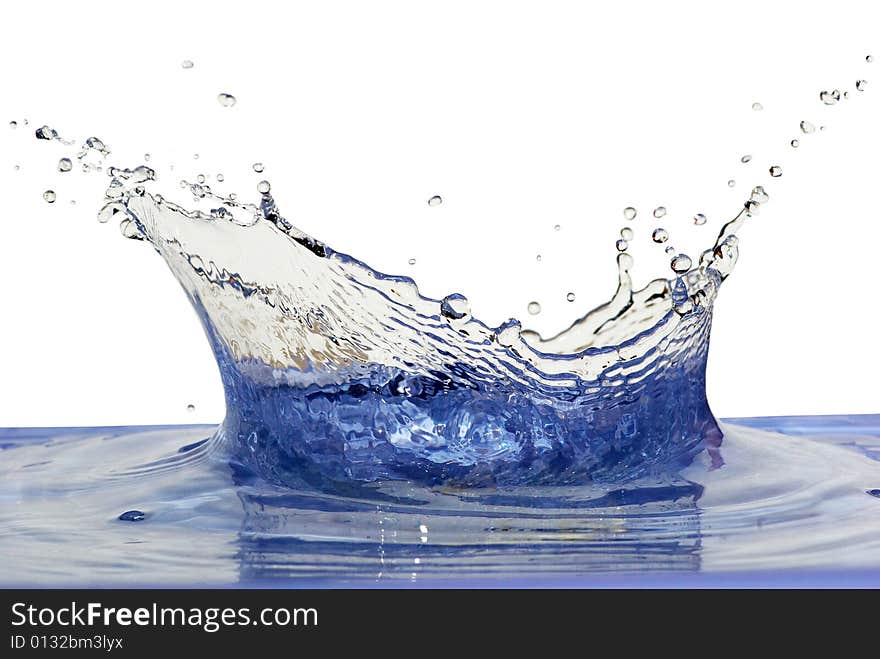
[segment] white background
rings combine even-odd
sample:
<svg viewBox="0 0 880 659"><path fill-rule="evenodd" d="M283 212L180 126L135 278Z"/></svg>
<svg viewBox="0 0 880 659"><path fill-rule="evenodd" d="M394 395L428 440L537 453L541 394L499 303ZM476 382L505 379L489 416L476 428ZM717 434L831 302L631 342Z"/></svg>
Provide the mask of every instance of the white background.
<svg viewBox="0 0 880 659"><path fill-rule="evenodd" d="M718 300L709 369L710 402L720 416L877 412L876 253L880 240L878 185L880 63L866 64L866 54L880 55L877 2L687 2L445 2L204 3L20 2L4 5L0 36L0 156L2 297L0 301L0 426L219 422L223 413L222 391L210 351L193 312L158 256L146 245L122 239L115 227L94 221L105 177L54 171L58 158L74 150L32 139L34 129L46 122L77 141L96 134L110 145L116 165L138 165L147 151L172 197L179 177L224 172L230 189L246 197L263 176L271 180L281 211L304 230L386 272L411 275L434 298L457 290L469 295L475 315L493 324L515 315L541 330L554 332L614 292L614 242L625 205L636 206L636 277L642 282L668 273L662 251L647 240L652 227L663 224L677 247L696 255L757 182L766 185L772 200L741 233L741 260ZM817 100L820 89L850 89L852 98L828 109ZM790 148L802 118L828 127ZM235 94L238 104L223 109L215 98L220 91ZM544 313L530 318L524 308L531 299L541 301ZM689 218L701 211L711 219L707 227L693 227ZM878 79L861 94L853 89L857 78ZM649 213L661 203L670 211L660 224ZM54 206L41 201L47 187L59 194ZM770 164L783 165L782 179L766 176ZM426 200L442 194L444 204L429 209ZM254 161L266 163L264 176L250 170ZM30 122L12 131L6 121Z"/></svg>

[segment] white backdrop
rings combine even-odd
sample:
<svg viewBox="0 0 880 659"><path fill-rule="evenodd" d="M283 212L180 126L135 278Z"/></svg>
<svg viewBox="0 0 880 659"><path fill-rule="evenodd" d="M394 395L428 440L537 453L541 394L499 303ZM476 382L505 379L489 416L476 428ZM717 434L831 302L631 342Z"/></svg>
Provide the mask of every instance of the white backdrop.
<svg viewBox="0 0 880 659"><path fill-rule="evenodd" d="M429 296L466 293L477 316L493 324L515 315L544 331L557 330L614 292L614 246L624 206L635 205L637 277L642 281L666 273L662 250L648 243L654 206L666 205L672 245L693 251L710 243L722 219L734 214L752 185L764 183L773 199L741 234L741 260L717 303L709 376L710 402L718 415L877 412L876 246L880 243L877 190L879 83L865 55L880 52L877 3L689 2L444 2L207 3L21 2L7 5L0 29L0 192L0 253L4 283L0 308L0 426L216 422L223 416L222 392L210 352L193 312L157 254L93 219L106 178L55 172L56 160L72 150L33 140L33 129L46 123L79 140L94 133L109 144L116 164L137 165L147 151L173 197L179 176L224 173L231 189L246 197L262 177L271 180L281 210L302 229L386 272L412 275ZM817 101L821 88L851 89L851 99L830 108ZM822 134L798 136L801 119L828 126ZM215 98L220 91L236 95L235 107L222 108ZM688 219L699 211L711 218L707 227L693 227ZM524 308L533 298L545 312L530 318ZM780 163L785 175L771 181L765 170ZM47 187L59 194L53 206L40 199ZM9 130L4 123L28 118L29 126ZM863 94L853 90L858 77L870 81ZM425 201L438 193L445 201L432 209ZM249 168L256 160L266 164L263 176Z"/></svg>

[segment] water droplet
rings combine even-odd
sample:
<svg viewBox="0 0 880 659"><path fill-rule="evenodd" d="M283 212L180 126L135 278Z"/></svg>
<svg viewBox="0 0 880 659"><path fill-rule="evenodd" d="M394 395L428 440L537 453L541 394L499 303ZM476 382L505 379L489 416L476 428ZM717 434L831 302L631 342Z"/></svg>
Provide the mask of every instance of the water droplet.
<svg viewBox="0 0 880 659"><path fill-rule="evenodd" d="M218 173L216 176L216 180L219 182L223 182L225 179L224 175L222 173Z"/></svg>
<svg viewBox="0 0 880 659"><path fill-rule="evenodd" d="M819 96L823 103L827 105L833 105L837 103L840 99L841 95L839 90L835 90L831 91L822 91Z"/></svg>
<svg viewBox="0 0 880 659"><path fill-rule="evenodd" d="M626 207L623 211L624 218L629 221L635 219L637 215L636 209L632 207Z"/></svg>
<svg viewBox="0 0 880 659"><path fill-rule="evenodd" d="M416 264L416 260L415 258L411 258L408 260L408 264L411 265L411 266Z"/></svg>
<svg viewBox="0 0 880 659"><path fill-rule="evenodd" d="M46 190L42 195L44 200L50 204L56 202L56 193L52 190Z"/></svg>
<svg viewBox="0 0 880 659"><path fill-rule="evenodd" d="M660 244L665 243L668 239L669 236L667 231L662 228L656 228L652 233L652 239L655 243Z"/></svg>
<svg viewBox="0 0 880 659"><path fill-rule="evenodd" d="M561 225L557 224L552 228L556 231L559 231L561 229Z"/></svg>
<svg viewBox="0 0 880 659"><path fill-rule="evenodd" d="M667 211L665 207L662 206L656 207L653 212L653 216L656 218L661 218L665 216Z"/></svg>
<svg viewBox="0 0 880 659"><path fill-rule="evenodd" d="M15 171L19 171L20 169L20 165L17 164L13 166Z"/></svg>
<svg viewBox="0 0 880 659"><path fill-rule="evenodd" d="M867 55L865 58L866 62L869 63L873 62L873 56L871 55Z"/></svg>
<svg viewBox="0 0 880 659"><path fill-rule="evenodd" d="M149 162L151 159L151 154L149 153L145 153L143 157L145 161L145 162Z"/></svg>
<svg viewBox="0 0 880 659"><path fill-rule="evenodd" d="M732 188L735 187L736 183L737 182L733 179L729 179L727 183L728 187Z"/></svg>
<svg viewBox="0 0 880 659"><path fill-rule="evenodd" d="M814 133L816 129L814 125L807 121L800 121L800 127L801 131L805 134L809 134Z"/></svg>
<svg viewBox="0 0 880 659"><path fill-rule="evenodd" d="M187 409L188 412L194 412L195 410L195 405L193 404L188 404L186 409Z"/></svg>
<svg viewBox="0 0 880 659"><path fill-rule="evenodd" d="M428 205L432 207L439 206L443 201L441 196L437 195L431 197L428 201Z"/></svg>
<svg viewBox="0 0 880 659"><path fill-rule="evenodd" d="M35 135L38 139L47 140L51 140L57 138L57 132L49 126L45 125L35 130Z"/></svg>
<svg viewBox="0 0 880 659"><path fill-rule="evenodd" d="M793 148L798 148L800 143L798 139L792 139L790 143Z"/></svg>
<svg viewBox="0 0 880 659"><path fill-rule="evenodd" d="M747 163L751 161L752 160L752 156L750 155L744 155L743 157L742 155L741 162L743 163Z"/></svg>
<svg viewBox="0 0 880 659"><path fill-rule="evenodd" d="M193 159L196 160L198 160L200 156L199 155L198 153L194 153L193 155Z"/></svg>
<svg viewBox="0 0 880 659"><path fill-rule="evenodd" d="M190 60L186 60L182 61L181 65L183 69L191 69L194 67L194 63Z"/></svg>
<svg viewBox="0 0 880 659"><path fill-rule="evenodd" d="M844 91L843 96L844 99L849 99L850 96L850 92L848 91Z"/></svg>
<svg viewBox="0 0 880 659"><path fill-rule="evenodd" d="M258 173L262 173L264 171L264 167L263 163L259 162L257 162L252 165L253 170Z"/></svg>
<svg viewBox="0 0 880 659"><path fill-rule="evenodd" d="M203 174L199 174L197 177L197 181L199 184L203 184L206 182L206 178Z"/></svg>
<svg viewBox="0 0 880 659"><path fill-rule="evenodd" d="M539 254L537 255L536 256L536 261L540 262L542 260L542 256Z"/></svg>
<svg viewBox="0 0 880 659"><path fill-rule="evenodd" d="M445 297L441 302L441 316L455 320L462 319L470 313L470 309L469 302L466 297L457 293Z"/></svg>
<svg viewBox="0 0 880 659"><path fill-rule="evenodd" d="M777 178L782 176L782 169L779 165L774 165L769 168L769 172L772 177Z"/></svg>
<svg viewBox="0 0 880 659"><path fill-rule="evenodd" d="M267 194L271 191L271 186L269 182L265 180L263 180L258 183L257 188L258 192L262 194Z"/></svg>
<svg viewBox="0 0 880 659"><path fill-rule="evenodd" d="M68 158L61 158L58 163L57 167L58 171L63 172L68 172L72 170L72 161Z"/></svg>
<svg viewBox="0 0 880 659"><path fill-rule="evenodd" d="M616 248L619 252L623 252L627 250L628 248L628 243L627 241L623 239L618 239L615 244Z"/></svg>
<svg viewBox="0 0 880 659"><path fill-rule="evenodd" d="M17 128L18 125L16 121L15 122L14 120L9 122L9 126L12 130L13 129Z"/></svg>
<svg viewBox="0 0 880 659"><path fill-rule="evenodd" d="M763 187L759 185L754 187L751 193L751 200L760 203L765 203L769 200L769 196Z"/></svg>
<svg viewBox="0 0 880 659"><path fill-rule="evenodd" d="M571 292L569 292L566 296L566 300L569 302L574 302L576 298L575 293Z"/></svg>
<svg viewBox="0 0 880 659"><path fill-rule="evenodd" d="M880 489L871 489L866 491L867 494L874 497L880 498Z"/></svg>
<svg viewBox="0 0 880 659"><path fill-rule="evenodd" d="M745 209L749 216L758 215L760 207L760 203L753 200L748 200L745 204Z"/></svg>
<svg viewBox="0 0 880 659"><path fill-rule="evenodd" d="M221 93L217 95L217 99L221 106L226 107L231 107L235 105L237 101L235 97L230 94L226 93Z"/></svg>
<svg viewBox="0 0 880 659"><path fill-rule="evenodd" d="M669 255L673 254L676 252L675 248L671 245L670 245L665 248L665 253Z"/></svg>
<svg viewBox="0 0 880 659"><path fill-rule="evenodd" d="M763 106L762 104L758 102L754 102L751 107L753 111L759 111L763 110Z"/></svg>
<svg viewBox="0 0 880 659"><path fill-rule="evenodd" d="M693 221L695 225L700 226L706 224L707 220L706 215L699 213L694 216Z"/></svg>
<svg viewBox="0 0 880 659"><path fill-rule="evenodd" d="M132 522L138 522L144 520L146 516L144 512L137 510L130 510L123 513L117 518L121 521Z"/></svg>
<svg viewBox="0 0 880 659"><path fill-rule="evenodd" d="M678 274L682 274L688 272L692 265L691 258L685 254L678 254L670 261L670 266L673 271Z"/></svg>
<svg viewBox="0 0 880 659"><path fill-rule="evenodd" d="M623 240L630 241L634 238L634 233L632 229L628 227L623 227L620 232L620 235Z"/></svg>
<svg viewBox="0 0 880 659"><path fill-rule="evenodd" d="M857 90L860 91L864 91L866 87L868 81L861 79L857 81L856 81L855 85Z"/></svg>
<svg viewBox="0 0 880 659"><path fill-rule="evenodd" d="M532 315L538 315L541 311L541 305L537 301L533 301L528 304L527 309L528 313Z"/></svg>

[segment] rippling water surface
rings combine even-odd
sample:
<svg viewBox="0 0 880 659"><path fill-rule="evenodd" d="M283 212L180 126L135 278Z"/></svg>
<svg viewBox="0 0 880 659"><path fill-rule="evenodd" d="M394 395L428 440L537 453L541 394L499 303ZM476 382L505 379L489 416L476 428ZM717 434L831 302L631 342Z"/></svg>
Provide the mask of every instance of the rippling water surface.
<svg viewBox="0 0 880 659"><path fill-rule="evenodd" d="M459 488L386 481L345 494L270 485L229 457L211 426L86 429L13 429L0 431L3 459L0 463L0 583L24 585L198 585L465 585L478 582L489 585L586 584L623 576L638 584L666 578L671 583L723 578L732 583L765 583L789 574L809 581L829 572L838 575L836 583L875 583L880 561L880 491L880 425L880 416L746 419L721 425L726 434L720 446L705 449L679 474L620 486ZM130 510L144 513L139 522L118 519Z"/></svg>

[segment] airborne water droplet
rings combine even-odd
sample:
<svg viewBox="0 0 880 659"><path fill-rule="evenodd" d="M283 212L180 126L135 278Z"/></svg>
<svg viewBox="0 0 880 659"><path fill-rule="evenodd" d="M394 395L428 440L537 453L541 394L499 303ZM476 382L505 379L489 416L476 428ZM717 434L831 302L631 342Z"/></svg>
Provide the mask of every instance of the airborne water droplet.
<svg viewBox="0 0 880 659"><path fill-rule="evenodd" d="M873 62L873 56L871 55L867 55L865 58L866 62L869 63Z"/></svg>
<svg viewBox="0 0 880 659"><path fill-rule="evenodd" d="M741 162L743 163L747 163L751 161L752 160L752 156L750 155L744 155L743 157L742 155Z"/></svg>
<svg viewBox="0 0 880 659"><path fill-rule="evenodd" d="M57 138L57 132L49 126L45 125L35 130L35 135L38 139L47 140L51 140Z"/></svg>
<svg viewBox="0 0 880 659"><path fill-rule="evenodd" d="M699 213L694 216L693 221L695 225L701 226L707 223L707 218L703 213Z"/></svg>
<svg viewBox="0 0 880 659"><path fill-rule="evenodd" d="M57 167L58 171L63 172L68 172L72 170L72 161L68 158L61 158L58 163Z"/></svg>
<svg viewBox="0 0 880 659"><path fill-rule="evenodd" d="M620 235L623 240L630 241L634 238L634 233L632 229L628 227L623 227L620 232Z"/></svg>
<svg viewBox="0 0 880 659"><path fill-rule="evenodd" d="M569 292L566 296L566 300L569 302L574 302L576 298L575 294L573 292Z"/></svg>
<svg viewBox="0 0 880 659"><path fill-rule="evenodd" d="M793 148L798 148L799 146L799 140L797 139L792 139L790 143Z"/></svg>
<svg viewBox="0 0 880 659"><path fill-rule="evenodd" d="M671 260L670 265L673 271L679 274L686 273L691 268L692 264L691 258L685 254L678 254Z"/></svg>
<svg viewBox="0 0 880 659"><path fill-rule="evenodd" d="M264 171L264 167L263 163L259 162L257 162L252 165L253 170L258 173L262 173Z"/></svg>
<svg viewBox="0 0 880 659"><path fill-rule="evenodd" d="M772 177L777 178L782 176L782 169L779 165L774 165L769 168L769 172Z"/></svg>
<svg viewBox="0 0 880 659"><path fill-rule="evenodd" d="M561 225L557 224L552 228L556 231L559 231L561 229Z"/></svg>
<svg viewBox="0 0 880 659"><path fill-rule="evenodd" d="M538 315L541 311L541 305L537 301L533 301L528 304L527 309L528 313L532 315Z"/></svg>
<svg viewBox="0 0 880 659"><path fill-rule="evenodd" d="M652 239L655 243L660 244L665 243L668 239L668 233L665 229L661 228L655 228L652 234Z"/></svg>
<svg viewBox="0 0 880 659"><path fill-rule="evenodd" d="M729 179L727 183L728 187L732 188L735 187L736 183L737 182L733 179Z"/></svg>
<svg viewBox="0 0 880 659"><path fill-rule="evenodd" d="M145 515L142 511L136 510L130 510L122 513L118 518L121 521L133 522L137 522L141 521L145 519Z"/></svg>
<svg viewBox="0 0 880 659"><path fill-rule="evenodd" d="M765 203L769 200L769 196L766 192L763 187L759 185L754 187L751 193L750 200L759 203Z"/></svg>
<svg viewBox="0 0 880 659"><path fill-rule="evenodd" d="M219 182L223 182L225 179L224 175L222 173L218 173L216 176L216 180Z"/></svg>
<svg viewBox="0 0 880 659"><path fill-rule="evenodd" d="M9 122L9 126L12 130L13 129L17 128L17 122L13 120Z"/></svg>
<svg viewBox="0 0 880 659"><path fill-rule="evenodd" d="M814 133L816 129L814 125L807 121L800 121L800 128L803 133L806 134Z"/></svg>
<svg viewBox="0 0 880 659"><path fill-rule="evenodd" d="M265 180L263 180L258 183L257 188L258 192L262 194L267 194L271 191L271 186L269 182Z"/></svg>
<svg viewBox="0 0 880 659"><path fill-rule="evenodd" d="M411 265L411 266L416 264L416 260L415 258L412 258L408 259L408 264Z"/></svg>
<svg viewBox="0 0 880 659"><path fill-rule="evenodd" d="M194 67L194 63L190 60L184 60L181 64L182 68L185 69L191 69Z"/></svg>
<svg viewBox="0 0 880 659"><path fill-rule="evenodd" d="M56 193L52 190L46 190L42 195L44 200L50 204L56 202Z"/></svg>
<svg viewBox="0 0 880 659"><path fill-rule="evenodd" d="M616 248L619 252L625 252L628 248L628 243L627 241L623 239L618 239L615 244Z"/></svg>
<svg viewBox="0 0 880 659"><path fill-rule="evenodd" d="M188 412L192 412L195 411L195 405L193 404L188 404L186 409L187 409Z"/></svg>
<svg viewBox="0 0 880 659"><path fill-rule="evenodd" d="M441 196L437 195L431 197L428 201L428 205L432 207L439 206L443 201Z"/></svg>
<svg viewBox="0 0 880 659"><path fill-rule="evenodd" d="M763 105L759 102L754 102L751 107L753 111L759 111L763 110Z"/></svg>
<svg viewBox="0 0 880 659"><path fill-rule="evenodd" d="M665 248L665 253L669 255L674 254L676 250L675 249L672 245L670 245Z"/></svg>
<svg viewBox="0 0 880 659"><path fill-rule="evenodd" d="M861 79L857 81L856 81L855 85L857 90L860 91L864 91L866 87L868 81Z"/></svg>
<svg viewBox="0 0 880 659"><path fill-rule="evenodd" d="M221 106L226 107L231 107L236 104L237 100L233 95L226 93L221 93L217 95L217 99Z"/></svg>
<svg viewBox="0 0 880 659"><path fill-rule="evenodd" d="M537 255L536 256L536 261L540 262L542 260L542 256L539 254Z"/></svg>
<svg viewBox="0 0 880 659"><path fill-rule="evenodd" d="M827 105L833 105L837 103L840 99L841 95L839 90L835 90L831 91L822 91L819 96L823 103Z"/></svg>
<svg viewBox="0 0 880 659"><path fill-rule="evenodd" d="M631 221L637 216L637 212L635 208L631 207L626 207L623 211L624 218Z"/></svg>
<svg viewBox="0 0 880 659"><path fill-rule="evenodd" d="M653 212L653 216L656 218L661 218L665 216L667 211L665 207L662 206L656 207Z"/></svg>

